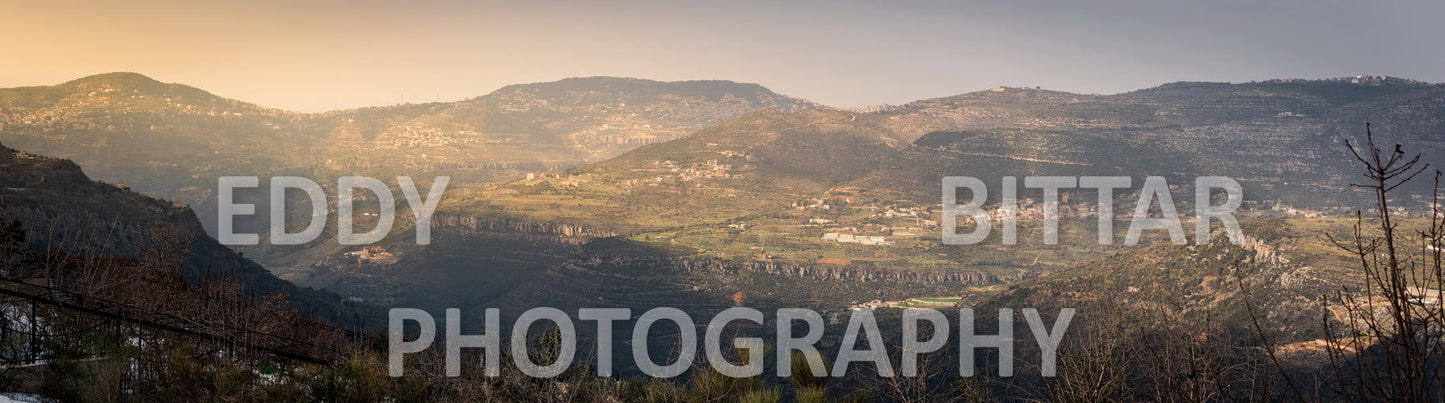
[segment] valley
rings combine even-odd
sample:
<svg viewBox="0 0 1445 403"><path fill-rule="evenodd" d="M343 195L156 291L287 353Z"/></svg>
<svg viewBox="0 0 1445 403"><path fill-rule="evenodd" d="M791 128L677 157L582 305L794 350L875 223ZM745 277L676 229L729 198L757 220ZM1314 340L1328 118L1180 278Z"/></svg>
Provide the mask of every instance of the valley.
<svg viewBox="0 0 1445 403"><path fill-rule="evenodd" d="M0 401L51 402L963 402L1445 402L1445 48L1445 1L1110 2L848 1L827 2L183 1L82 1L9 3L0 20L6 43L0 79Z"/></svg>
<svg viewBox="0 0 1445 403"><path fill-rule="evenodd" d="M942 296L977 296L982 288L1029 281L1121 253L1137 253L1169 238L1166 231L1145 231L1140 247L1120 242L1139 189L1118 189L1113 199L1116 242L1100 246L1096 232L1097 195L1093 189L1062 189L1058 245L1044 243L1039 189L1019 188L1019 245L1004 245L995 233L975 246L941 243L939 181L946 176L971 176L993 184L1005 176L1118 176L1164 176L1181 213L1193 210L1192 178L1227 175L1244 185L1240 221L1339 215L1352 211L1362 196L1349 188L1343 139L1354 138L1368 119L1394 140L1420 146L1428 161L1439 164L1445 86L1385 77L1240 83L1179 83L1114 95L1082 95L1028 88L999 88L866 111L838 111L770 92L759 86L717 81L665 83L646 80L591 78L512 86L472 100L304 114L268 109L129 74L111 74L50 87L2 90L5 118L0 141L72 158L100 177L192 205L204 222L210 222L216 177L239 172L310 177L327 189L337 176L446 175L453 179L435 215L432 245L415 245L413 215L401 210L386 240L366 248L338 243L334 223L327 223L319 239L300 246L269 245L265 238L265 207L236 227L262 234L261 245L239 248L283 279L380 306L455 307L615 304L642 308L693 301L700 312L740 304L763 306L800 305L842 312L854 304ZM375 200L357 199L361 229L374 224ZM1414 187L1399 214L1418 214L1425 201ZM983 208L998 218L999 196L992 191ZM287 221L298 226L310 212L298 207ZM239 200L264 201L265 194L251 191Z"/></svg>

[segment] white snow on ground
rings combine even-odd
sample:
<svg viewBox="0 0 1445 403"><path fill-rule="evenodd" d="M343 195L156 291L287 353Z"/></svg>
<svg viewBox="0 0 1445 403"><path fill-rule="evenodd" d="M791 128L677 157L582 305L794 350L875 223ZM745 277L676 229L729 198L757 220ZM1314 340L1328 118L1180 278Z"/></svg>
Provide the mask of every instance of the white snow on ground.
<svg viewBox="0 0 1445 403"><path fill-rule="evenodd" d="M0 403L39 403L47 401L40 396L31 394L13 393L0 393Z"/></svg>

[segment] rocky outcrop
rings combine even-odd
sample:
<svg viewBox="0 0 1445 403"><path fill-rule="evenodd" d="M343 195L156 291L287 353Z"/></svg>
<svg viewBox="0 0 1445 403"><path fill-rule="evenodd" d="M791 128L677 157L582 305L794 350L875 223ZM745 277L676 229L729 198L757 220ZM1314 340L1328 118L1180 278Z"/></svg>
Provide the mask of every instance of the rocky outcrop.
<svg viewBox="0 0 1445 403"><path fill-rule="evenodd" d="M530 236L551 239L562 242L573 244L584 242L591 238L616 236L617 234L609 231L572 224L507 218L479 217L475 216L448 214L438 214L434 219L434 225L451 230L474 234L509 234Z"/></svg>
<svg viewBox="0 0 1445 403"><path fill-rule="evenodd" d="M741 263L714 259L678 258L676 264L686 271L695 272L730 273L742 273L753 272L808 279L871 283L924 284L936 284L949 283L959 285L978 285L995 283L1000 280L989 274L973 271L910 271L823 265L818 266L777 264L773 262L750 261Z"/></svg>

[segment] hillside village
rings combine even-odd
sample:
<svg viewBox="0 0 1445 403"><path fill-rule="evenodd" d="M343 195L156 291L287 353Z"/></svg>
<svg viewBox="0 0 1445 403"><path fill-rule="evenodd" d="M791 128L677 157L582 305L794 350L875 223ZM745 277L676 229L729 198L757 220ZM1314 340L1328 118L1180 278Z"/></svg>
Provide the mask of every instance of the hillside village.
<svg viewBox="0 0 1445 403"><path fill-rule="evenodd" d="M729 231L727 237L737 237L759 231L790 234L787 238L799 240L772 246L752 246L734 253L766 260L789 256L789 249L809 244L817 246L833 245L881 248L896 247L907 240L915 244L920 237L934 239L938 236L941 204L888 198L890 193L851 187L838 187L821 196L792 201L788 206L790 220L758 219L730 222L716 228ZM722 157L689 163L666 159L652 161L647 165L605 175L587 171L561 171L529 172L516 185L531 189L544 184L561 196L570 197L640 188L682 189L691 187L730 194L741 182L729 182L749 177L754 172L747 155L735 152L719 153ZM1350 213L1344 206L1310 209L1299 208L1277 201L1246 200L1236 214L1244 218L1295 217L1318 217ZM1098 204L1092 191L1065 191L1057 207L1061 222L1090 226L1097 220ZM1025 188L1017 203L1015 219L1025 226L1037 226L1044 217L1044 205L1036 190ZM1115 221L1129 223L1139 197L1137 188L1117 191L1113 198ZM1171 184L1169 188L1176 202L1186 203L1176 207L1181 215L1182 225L1192 226L1192 185ZM1003 210L994 202L984 207L996 224L1005 218ZM678 242L673 236L659 235L655 239ZM721 250L707 249L713 252L729 254Z"/></svg>

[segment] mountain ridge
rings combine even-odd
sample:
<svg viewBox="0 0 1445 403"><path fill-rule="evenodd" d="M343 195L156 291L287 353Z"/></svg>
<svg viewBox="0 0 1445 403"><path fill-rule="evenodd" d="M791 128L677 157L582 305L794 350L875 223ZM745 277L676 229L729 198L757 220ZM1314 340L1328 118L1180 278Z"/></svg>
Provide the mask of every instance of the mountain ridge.
<svg viewBox="0 0 1445 403"><path fill-rule="evenodd" d="M623 91L629 88L640 89L663 87L673 87L701 92L706 92L709 85L731 86L753 92L776 95L771 90L760 84L721 79L678 80L670 81L618 76L581 76L561 78L557 80L510 84L484 94L456 101L429 102L351 107L312 112L294 111L217 95L195 86L179 83L161 81L142 73L126 71L117 71L90 75L51 85L32 85L2 88L0 90L70 89L75 90L96 87L108 87L119 90L129 90L142 92L148 95L159 95L172 91L249 104L261 109L275 110L298 115L326 115L353 111L386 108L408 105L453 104L483 99L495 95L521 90L544 91L564 91L568 89L617 86L616 90ZM805 98L788 97L809 103Z"/></svg>
<svg viewBox="0 0 1445 403"><path fill-rule="evenodd" d="M334 109L314 112L298 112L219 96L200 88L186 84L162 82L142 73L122 71L89 75L53 85L35 85L4 88L0 90L32 89L54 87L78 87L88 84L104 84L119 85L124 89L175 89L255 105L262 108L304 115L322 115L350 111L392 107L403 105L448 104L477 100L492 95L522 89L561 88L582 83L615 84L638 87L669 85L687 86L712 84L735 85L760 91L772 92L768 88L760 84L721 79L705 79L668 81L634 77L612 76L575 76L549 81L509 84L482 95L449 102L427 102L411 104L376 105ZM1242 82L1212 81L1176 81L1114 94L1089 94L1029 87L1003 86L911 101L895 107L1005 91L1028 90L1042 91L1064 96L1104 97L1206 87L1214 88L1245 85L1298 84L1363 84L1369 86L1413 86L1418 87L1441 86L1445 84L1384 75L1358 75L1350 76L1305 79L1301 78L1281 78ZM807 100L801 97L790 97L801 100ZM832 108L844 110L849 108Z"/></svg>
<svg viewBox="0 0 1445 403"><path fill-rule="evenodd" d="M197 172L172 166L129 171L132 176L181 179L175 183L151 183L152 190L188 186L207 200L216 172L259 172L261 176L298 175L324 182L338 175L452 175L453 187L438 214L464 218L466 231L486 233L484 241L510 250L493 252L469 246L469 235L437 229L438 244L426 249L395 242L382 245L397 261L358 259L336 246L298 253L246 250L301 283L327 287L341 283L349 296L380 299L466 293L456 286L484 282L490 296L505 294L521 283L516 268L544 270L547 262L576 254L576 245L597 241L631 243L669 255L794 267L843 267L870 271L966 274L966 278L1019 279L1117 250L1088 244L1042 249L1029 257L982 247L953 249L938 242L938 183L941 176L970 175L995 185L1001 176L1092 175L1167 176L1172 184L1185 184L1196 175L1236 176L1245 187L1249 212L1344 206L1350 193L1341 163L1349 161L1340 141L1360 135L1365 121L1402 142L1422 142L1427 159L1439 155L1437 137L1445 127L1445 93L1440 86L1397 80L1278 82L1234 84L1173 84L1117 95L1084 95L1030 88L995 88L867 112L817 108L760 108L737 94L723 102L700 96L675 98L664 91L639 94L623 85L655 85L645 80L602 78L554 85L557 97L536 97L524 85L458 104L424 104L339 112L311 120L269 121L233 116L199 120L206 125L245 123L230 130L241 135L287 137L328 144L309 148L304 143L279 141L289 147L225 150L208 144L153 155L104 145L88 147L154 163L189 155L215 167ZM1091 222L1067 224L1062 238L1093 242ZM531 230L573 232L588 229L556 243ZM564 88L598 80L618 84L609 88ZM63 128L26 138L86 134ZM608 145L618 156L590 155L595 145ZM233 153L231 161L215 157L217 151ZM377 283L376 274L401 276ZM638 116L665 117L665 121L639 120Z"/></svg>
<svg viewBox="0 0 1445 403"><path fill-rule="evenodd" d="M339 325L365 327L379 324L380 311L374 307L348 303L329 291L300 287L274 276L263 267L226 247L207 235L194 212L185 205L136 193L115 185L92 180L72 161L41 156L0 145L0 221L18 220L27 237L19 240L20 247L31 251L24 255L48 256L70 255L86 259L141 260L153 258L158 235L178 242L177 269L192 284L225 279L238 281L247 295L259 300L280 294L309 314Z"/></svg>
<svg viewBox="0 0 1445 403"><path fill-rule="evenodd" d="M215 177L247 173L259 176L304 176L331 183L336 176L359 175L376 177L450 175L459 183L475 183L602 160L644 144L668 140L757 109L777 108L791 111L819 107L809 102L776 94L761 86L723 81L666 82L619 78L580 78L551 83L518 84L483 96L456 102L381 106L310 114L285 111L220 97L181 84L166 84L137 73L111 73L85 77L55 86L0 89L0 140L11 146L75 160L106 181L127 183L142 192L193 203L204 222L212 222Z"/></svg>

